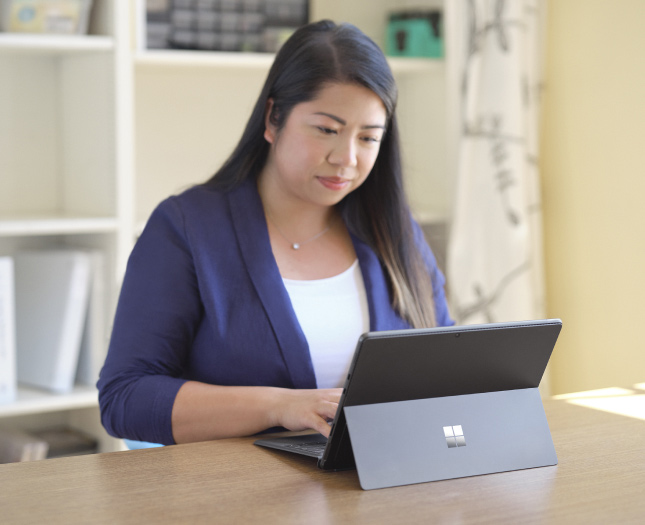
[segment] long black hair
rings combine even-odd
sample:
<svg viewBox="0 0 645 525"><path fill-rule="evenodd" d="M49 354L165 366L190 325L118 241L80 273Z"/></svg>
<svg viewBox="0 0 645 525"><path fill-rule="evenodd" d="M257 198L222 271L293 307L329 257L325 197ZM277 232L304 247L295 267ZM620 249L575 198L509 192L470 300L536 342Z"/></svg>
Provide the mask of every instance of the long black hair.
<svg viewBox="0 0 645 525"><path fill-rule="evenodd" d="M410 213L403 187L398 128L396 116L397 87L386 59L376 44L352 24L335 24L327 19L300 27L282 46L276 57L238 145L224 164L205 184L222 190L232 189L249 178L256 178L265 166L270 147L264 138L266 108L270 98L273 102L270 118L279 133L295 105L315 99L322 88L331 83L352 83L368 88L380 98L386 109L387 123L377 159L366 181L337 205L348 229L375 251L385 268L395 310L414 327L434 326L435 322L432 285L427 269L414 241Z"/></svg>

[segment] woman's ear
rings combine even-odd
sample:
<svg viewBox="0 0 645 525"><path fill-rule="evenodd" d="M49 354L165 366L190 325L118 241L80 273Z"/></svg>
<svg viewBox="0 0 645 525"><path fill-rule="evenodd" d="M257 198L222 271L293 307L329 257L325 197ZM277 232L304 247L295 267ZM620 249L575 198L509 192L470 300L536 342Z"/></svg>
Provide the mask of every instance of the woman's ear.
<svg viewBox="0 0 645 525"><path fill-rule="evenodd" d="M265 117L265 126L264 137L266 141L270 144L274 143L277 131L276 130L276 125L272 121L273 112L274 108L274 100L270 98L266 102Z"/></svg>

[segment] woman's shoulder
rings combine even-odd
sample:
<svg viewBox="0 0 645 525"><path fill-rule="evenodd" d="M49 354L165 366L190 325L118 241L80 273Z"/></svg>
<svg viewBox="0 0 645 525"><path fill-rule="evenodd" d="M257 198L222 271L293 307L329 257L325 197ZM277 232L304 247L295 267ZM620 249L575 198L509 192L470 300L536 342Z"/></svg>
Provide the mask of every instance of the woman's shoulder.
<svg viewBox="0 0 645 525"><path fill-rule="evenodd" d="M227 214L226 198L224 192L218 191L203 185L195 185L179 193L167 197L157 204L147 220L143 231L152 229L171 230L181 232L191 225L213 223L220 223Z"/></svg>
<svg viewBox="0 0 645 525"><path fill-rule="evenodd" d="M227 206L231 197L235 200L249 201L253 200L253 194L257 194L257 190L252 181L246 181L232 188L225 189L206 184L197 184L179 193L168 198L159 205L164 206L178 206L187 211L191 210L201 212L216 212Z"/></svg>
<svg viewBox="0 0 645 525"><path fill-rule="evenodd" d="M153 216L159 214L173 218L191 221L196 220L202 221L210 218L221 220L227 213L228 205L227 192L209 187L203 184L199 184L191 187L179 193L169 196L159 203L153 213Z"/></svg>
<svg viewBox="0 0 645 525"><path fill-rule="evenodd" d="M179 193L166 198L157 206L150 217L148 224L165 229L172 229L184 236L190 233L200 235L209 232L228 232L232 227L236 210L243 209L245 214L253 214L252 210L256 208L259 198L256 187L250 180L232 189L221 189L202 184L193 186Z"/></svg>
<svg viewBox="0 0 645 525"><path fill-rule="evenodd" d="M179 206L183 208L188 208L196 206L206 206L210 207L219 203L223 202L226 196L226 192L208 186L203 184L197 184L174 195L170 196L160 203L160 206Z"/></svg>

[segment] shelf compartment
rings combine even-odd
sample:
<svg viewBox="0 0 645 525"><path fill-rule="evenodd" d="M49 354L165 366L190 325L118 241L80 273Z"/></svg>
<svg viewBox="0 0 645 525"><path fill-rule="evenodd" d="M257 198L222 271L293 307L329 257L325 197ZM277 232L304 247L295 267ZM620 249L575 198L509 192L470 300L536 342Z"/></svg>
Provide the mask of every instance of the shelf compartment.
<svg viewBox="0 0 645 525"><path fill-rule="evenodd" d="M0 172L3 180L0 195L0 219L30 213L47 215L59 210L61 215L73 215L108 217L116 215L116 137L113 131L115 126L114 61L113 53L77 53L49 54L45 49L42 54L0 53L0 68L6 75L0 85L0 115L5 133L0 134ZM104 37L79 37L83 40Z"/></svg>
<svg viewBox="0 0 645 525"><path fill-rule="evenodd" d="M0 236L4 237L19 236L64 235L71 234L104 233L116 232L118 228L117 218L111 217L65 216L53 214L49 215L39 214L34 215L0 216Z"/></svg>
<svg viewBox="0 0 645 525"><path fill-rule="evenodd" d="M112 37L96 35L42 35L11 33L0 33L0 53L25 53L41 55L59 55L81 53L109 52L114 50L114 41Z"/></svg>
<svg viewBox="0 0 645 525"><path fill-rule="evenodd" d="M95 387L78 385L74 387L73 391L67 394L55 394L32 388L21 386L18 389L16 401L4 404L0 404L0 418L42 413L63 411L94 407L98 406L98 393Z"/></svg>

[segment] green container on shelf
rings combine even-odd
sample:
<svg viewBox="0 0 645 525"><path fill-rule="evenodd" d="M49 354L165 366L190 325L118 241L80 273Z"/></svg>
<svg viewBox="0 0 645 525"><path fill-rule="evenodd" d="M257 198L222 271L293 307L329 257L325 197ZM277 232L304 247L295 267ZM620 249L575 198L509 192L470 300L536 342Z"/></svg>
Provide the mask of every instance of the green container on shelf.
<svg viewBox="0 0 645 525"><path fill-rule="evenodd" d="M386 36L386 54L390 56L442 58L444 54L444 48L442 32L442 17L440 11L408 11L394 13L390 15Z"/></svg>

